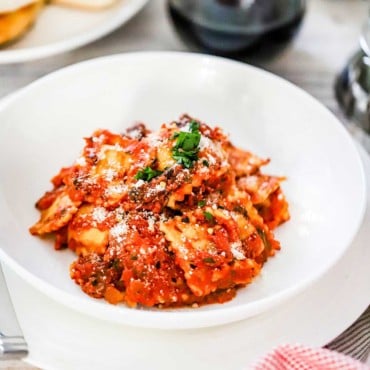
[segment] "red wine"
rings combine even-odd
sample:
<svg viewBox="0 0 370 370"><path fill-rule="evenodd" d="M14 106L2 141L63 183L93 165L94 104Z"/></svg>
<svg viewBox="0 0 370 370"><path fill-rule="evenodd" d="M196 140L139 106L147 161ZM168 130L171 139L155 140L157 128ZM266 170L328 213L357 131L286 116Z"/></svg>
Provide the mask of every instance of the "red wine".
<svg viewBox="0 0 370 370"><path fill-rule="evenodd" d="M286 46L296 33L303 20L305 12L305 2L297 0L249 0L250 6L246 9L239 6L247 0L197 0L193 1L179 0L168 0L168 12L175 28L181 38L189 48L208 52L219 55L230 56L259 54L264 57L274 54Z"/></svg>

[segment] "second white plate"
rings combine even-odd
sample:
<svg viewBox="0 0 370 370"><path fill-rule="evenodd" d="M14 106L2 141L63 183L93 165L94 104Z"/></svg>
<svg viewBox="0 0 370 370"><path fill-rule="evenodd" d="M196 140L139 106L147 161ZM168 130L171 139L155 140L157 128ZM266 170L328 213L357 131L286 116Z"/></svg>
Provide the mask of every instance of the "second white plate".
<svg viewBox="0 0 370 370"><path fill-rule="evenodd" d="M74 49L87 44L104 36L116 29L125 23L137 13L149 0L119 0L115 6L99 11L87 11L52 5L48 5L43 9L34 26L22 39L8 47L0 50L0 64L23 62L43 58Z"/></svg>

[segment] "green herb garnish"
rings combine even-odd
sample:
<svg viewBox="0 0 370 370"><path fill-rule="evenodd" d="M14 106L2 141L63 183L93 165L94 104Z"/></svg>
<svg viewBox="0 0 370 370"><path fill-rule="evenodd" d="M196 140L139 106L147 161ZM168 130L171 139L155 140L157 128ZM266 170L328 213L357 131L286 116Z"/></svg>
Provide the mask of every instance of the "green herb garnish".
<svg viewBox="0 0 370 370"><path fill-rule="evenodd" d="M138 171L136 175L135 174L135 179L138 180L150 181L152 179L158 176L163 173L160 171L154 170L150 167L148 166L143 169Z"/></svg>
<svg viewBox="0 0 370 370"><path fill-rule="evenodd" d="M206 200L202 200L198 202L198 207L204 207L206 203Z"/></svg>
<svg viewBox="0 0 370 370"><path fill-rule="evenodd" d="M245 217L248 218L248 214L247 210L243 207L239 205L236 205L233 209L233 211L240 213Z"/></svg>
<svg viewBox="0 0 370 370"><path fill-rule="evenodd" d="M206 263L214 264L215 262L215 260L211 257L207 257L203 259L203 262Z"/></svg>
<svg viewBox="0 0 370 370"><path fill-rule="evenodd" d="M204 166L209 167L209 162L207 160L203 160L202 163Z"/></svg>
<svg viewBox="0 0 370 370"><path fill-rule="evenodd" d="M212 222L214 221L214 216L209 212L205 211L204 213L203 211L203 214L207 221Z"/></svg>
<svg viewBox="0 0 370 370"><path fill-rule="evenodd" d="M196 160L198 159L199 145L201 137L199 130L199 123L195 121L191 121L189 127L190 131L188 132L181 131L177 132L173 135L173 139L177 139L175 144L172 150L172 156L178 163L182 165L186 168L191 168Z"/></svg>
<svg viewBox="0 0 370 370"><path fill-rule="evenodd" d="M258 228L257 231L259 235L262 240L265 247L266 252L269 253L271 249L271 244L267 237L267 236L264 230Z"/></svg>
<svg viewBox="0 0 370 370"><path fill-rule="evenodd" d="M111 267L115 269L115 270L119 270L120 266L120 260L117 258L116 258L112 260L111 263Z"/></svg>

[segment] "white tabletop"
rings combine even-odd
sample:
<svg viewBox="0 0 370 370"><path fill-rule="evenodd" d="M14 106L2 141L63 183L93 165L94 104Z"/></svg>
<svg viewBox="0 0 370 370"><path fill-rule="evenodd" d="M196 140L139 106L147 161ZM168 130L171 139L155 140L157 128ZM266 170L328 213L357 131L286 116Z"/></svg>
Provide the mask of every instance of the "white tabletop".
<svg viewBox="0 0 370 370"><path fill-rule="evenodd" d="M258 62L248 59L253 63L283 77L306 90L324 104L343 121L347 123L338 106L334 97L333 84L336 75L345 64L348 59L359 47L358 41L362 25L366 20L369 6L366 1L356 0L309 0L308 9L302 28L292 43L280 54L268 61ZM105 38L77 50L41 60L27 63L0 66L0 98L55 70L71 64L95 57L117 53L144 50L188 50L175 33L168 18L164 0L151 0L145 8L133 19L121 28ZM0 369L33 369L20 361L0 361Z"/></svg>

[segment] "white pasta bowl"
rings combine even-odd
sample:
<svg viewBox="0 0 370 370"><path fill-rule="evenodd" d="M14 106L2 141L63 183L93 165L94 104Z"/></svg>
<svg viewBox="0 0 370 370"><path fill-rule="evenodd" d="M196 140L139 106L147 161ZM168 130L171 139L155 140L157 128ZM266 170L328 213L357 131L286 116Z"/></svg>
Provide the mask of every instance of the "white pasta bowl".
<svg viewBox="0 0 370 370"><path fill-rule="evenodd" d="M349 247L361 223L365 207L365 184L363 167L355 146L346 131L331 113L306 93L282 79L247 65L219 58L181 53L136 53L106 57L86 62L69 67L45 77L16 93L0 105L0 258L6 266L40 293L47 296L59 305L86 315L111 322L146 328L177 329L210 327L242 320L272 308L307 288L332 266ZM83 139L99 127L119 132L136 121L143 121L154 129L186 112L214 126L220 126L230 134L232 142L261 156L271 158L271 163L265 171L272 174L288 176L283 188L290 205L291 220L277 229L276 235L282 246L281 251L266 263L260 275L248 286L239 290L236 298L224 304L215 304L202 307L167 310L151 309L131 309L122 304L115 306L85 295L69 276L69 265L76 257L70 250L54 251L52 240L43 240L30 235L28 229L39 217L33 203L50 187L50 179L61 167L71 165L83 146Z"/></svg>

